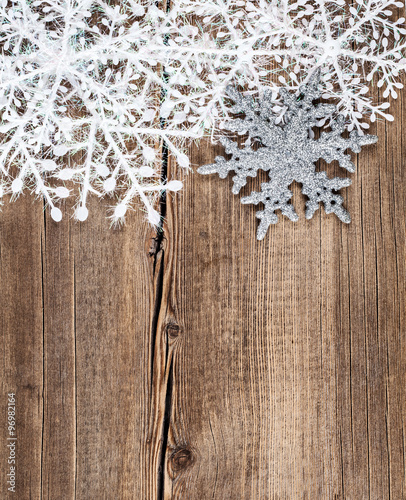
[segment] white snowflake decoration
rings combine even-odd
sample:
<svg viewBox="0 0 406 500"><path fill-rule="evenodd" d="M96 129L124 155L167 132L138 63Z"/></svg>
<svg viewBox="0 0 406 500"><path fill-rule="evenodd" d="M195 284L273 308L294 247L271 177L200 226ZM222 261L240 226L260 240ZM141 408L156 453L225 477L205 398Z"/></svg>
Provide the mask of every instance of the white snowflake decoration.
<svg viewBox="0 0 406 500"><path fill-rule="evenodd" d="M162 84L157 68L159 61L155 60L149 48L157 35L153 27L165 15L150 2L129 2L113 7L106 2L96 2L92 0L47 0L43 1L3 1L0 8L1 29L0 40L2 51L0 66L1 139L0 148L1 190L18 196L26 186L44 197L51 208L51 216L58 221L63 215L55 202L72 194L63 182L72 180L81 186L75 213L76 219L85 220L88 214L86 204L89 192L101 196L115 194L118 199L112 217L114 221L122 218L135 197L141 198L150 223L158 224L160 217L153 205L157 194L163 190L177 191L182 185L180 181L160 182L160 165L154 150L162 139L183 165L187 161L171 141L171 137L182 134L170 125L162 129L157 111ZM74 154L77 161L66 160Z"/></svg>
<svg viewBox="0 0 406 500"><path fill-rule="evenodd" d="M193 109L193 120L200 125L212 126L230 118L229 111L224 105L225 87L240 85L253 95L258 89L261 94L271 86L276 100L279 86L295 89L307 82L318 68L322 70L323 98L332 98L339 112L348 119L350 129L367 129L370 125L362 120L367 117L373 122L377 117L394 119L386 110L390 106L386 99L390 94L394 99L403 86L398 80L399 73L406 68L405 49L406 48L404 18L395 16L397 9L404 7L404 2L385 0L356 0L354 4L340 0L259 0L255 1L235 0L175 0L169 32L171 49L169 65L172 84L190 85L191 93L185 92L182 100L168 92L167 107L179 111L183 105L186 114ZM368 96L371 81L376 75L378 87L383 87L384 102L376 103ZM279 73L278 84L270 82L273 73ZM286 109L276 105L274 111L281 116ZM192 15L197 28L189 27Z"/></svg>

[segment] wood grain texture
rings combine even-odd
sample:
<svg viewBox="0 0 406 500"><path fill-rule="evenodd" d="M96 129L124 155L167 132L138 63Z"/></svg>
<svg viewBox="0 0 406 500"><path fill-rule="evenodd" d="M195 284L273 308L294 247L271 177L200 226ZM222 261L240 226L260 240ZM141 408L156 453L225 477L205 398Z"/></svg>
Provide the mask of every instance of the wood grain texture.
<svg viewBox="0 0 406 500"><path fill-rule="evenodd" d="M92 200L87 223L69 221L70 207L66 207L63 222L56 224L43 211L42 203L25 196L12 205L5 204L0 215L1 341L1 469L6 472L6 396L11 390L17 393L17 494L7 494L5 472L0 483L0 499L77 500L212 500L405 500L406 368L406 176L404 164L405 97L401 97L391 105L396 122L375 124L372 132L379 136L379 144L365 148L357 158L358 169L344 196L353 221L347 226L321 209L310 222L304 218L304 200L297 185L294 189L294 202L301 219L296 224L282 217L261 243L256 240L255 206L240 205L240 197L231 195L231 180L189 173L184 190L161 205L165 218L162 232L156 235L135 210L122 228L111 229L105 215L107 203ZM223 150L206 142L189 148L193 166L209 163ZM177 177L183 175L170 157L162 172ZM245 189L243 195L258 187L265 178L257 177ZM325 167L330 176L343 175L335 164Z"/></svg>
<svg viewBox="0 0 406 500"><path fill-rule="evenodd" d="M1 412L3 425L1 427L2 444L0 452L2 479L0 486L0 498L7 498L7 474L10 470L7 462L9 455L7 445L7 393L13 392L17 394L18 411L16 416L17 434L17 444L19 479L19 491L22 498L40 498L42 478L41 471L43 414L43 358L44 354L43 335L42 280L42 241L43 231L41 205L33 204L31 199L20 200L18 213L11 205L4 205L1 215L0 234L0 253L1 299L0 303L1 331L1 356L2 360L1 377Z"/></svg>
<svg viewBox="0 0 406 500"><path fill-rule="evenodd" d="M144 474L141 457L146 446L145 440L148 404L150 400L146 377L149 372L149 355L151 316L150 304L153 294L153 257L145 244L153 236L140 215L135 214L122 229L111 229L105 215L105 207L93 200L89 224L82 225L69 221L69 208L64 222L57 224L43 214L40 202L33 205L29 198L21 200L13 208L7 206L2 214L1 234L2 322L2 414L5 418L6 394L12 390L17 393L17 491L13 498L24 499L116 498L132 499L142 491ZM6 471L6 451L3 445L1 452L2 470ZM6 479L1 484L1 498L7 498L6 484ZM6 437L6 418L2 427L3 444Z"/></svg>

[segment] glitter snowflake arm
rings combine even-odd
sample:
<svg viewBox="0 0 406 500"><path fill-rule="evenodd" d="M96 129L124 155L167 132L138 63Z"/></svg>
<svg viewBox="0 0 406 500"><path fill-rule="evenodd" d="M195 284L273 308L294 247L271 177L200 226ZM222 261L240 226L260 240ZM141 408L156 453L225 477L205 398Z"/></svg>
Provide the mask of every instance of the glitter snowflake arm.
<svg viewBox="0 0 406 500"><path fill-rule="evenodd" d="M281 89L282 100L287 109L286 116L287 123L284 129L285 135L305 140L309 129L316 126L319 120L332 115L335 109L334 105L320 103L315 106L314 102L322 96L320 88L321 71L317 70L311 76L306 85L302 85L299 90L299 98L294 94L289 93L286 89ZM346 127L344 116L340 115L330 122L332 131L328 132L323 131L319 139L308 142L308 149L307 153L309 161L313 163L321 158L330 164L334 159L338 161L340 166L351 172L355 172L355 166L351 160L351 156L344 152L349 149L356 153L360 152L362 146L377 143L377 136L360 134L353 130L348 138L342 137Z"/></svg>
<svg viewBox="0 0 406 500"><path fill-rule="evenodd" d="M260 223L257 232L257 239L262 240L265 236L270 225L277 223L278 217L275 212L276 210L280 210L283 215L287 216L291 221L298 221L298 216L293 207L289 202L293 194L287 187L281 188L280 182L283 181L280 176L275 176L267 183L261 183L261 192L253 192L248 196L241 199L241 204L252 204L257 205L261 203L265 206L264 210L256 212L256 217L260 219Z"/></svg>
<svg viewBox="0 0 406 500"><path fill-rule="evenodd" d="M338 178L328 179L325 172L314 172L314 167L302 164L300 167L301 172L294 178L302 184L302 193L308 196L308 201L306 203L306 218L311 219L322 201L327 214L335 213L339 219L346 223L351 221L350 215L342 206L343 198L334 192L351 184L351 180L347 178ZM265 207L263 211L258 211L256 216L261 221L258 227L257 234L257 239L262 240L265 236L270 225L278 223L278 218L275 211L279 210L292 221L298 221L298 216L293 207L289 202L292 196L292 192L288 189L283 187L287 182L286 173L282 173L271 178L270 182L261 184L261 192L252 192L250 196L244 197L240 200L242 204L253 204L257 205L261 202Z"/></svg>
<svg viewBox="0 0 406 500"><path fill-rule="evenodd" d="M302 193L309 198L306 202L306 218L311 219L321 203L323 203L326 214L334 213L343 223L350 223L351 219L350 214L342 207L343 197L335 192L350 185L352 181L348 178L338 178L328 179L326 172L316 172L312 175L303 179L302 188Z"/></svg>
<svg viewBox="0 0 406 500"><path fill-rule="evenodd" d="M198 168L198 173L206 175L216 173L223 179L233 170L236 175L232 177L233 183L232 190L233 194L238 194L242 188L246 185L248 177L256 177L258 170L268 171L275 166L267 157L260 158L263 156L262 151L254 151L249 145L242 149L234 142L227 138L221 138L220 141L225 147L225 152L233 157L228 161L222 156L215 157L215 163Z"/></svg>
<svg viewBox="0 0 406 500"><path fill-rule="evenodd" d="M227 94L234 102L231 111L236 114L244 112L244 118L237 118L225 124L225 128L240 135L248 133L251 139L259 139L264 146L269 146L276 141L282 140L283 132L281 128L275 125L276 118L273 114L271 106L272 98L271 92L266 94L258 107L251 98L242 96L240 92L229 86L226 90ZM238 147L237 143L223 137L219 139L225 148L226 154L231 155L232 159L227 161L223 156L216 157L214 164L201 167L197 171L202 174L218 173L220 178L224 178L233 170L236 174L233 178L233 185L232 192L237 195L241 188L246 185L247 177L255 177L259 169L267 171L276 166L267 157L261 158L262 151L254 151L249 144L243 149Z"/></svg>
<svg viewBox="0 0 406 500"><path fill-rule="evenodd" d="M360 135L357 131L353 130L350 134L349 138L345 138L341 135L345 129L345 122L343 116L338 116L336 120L331 123L332 132L321 132L320 138L312 144L312 160L324 159L328 164L335 160L338 161L340 166L350 172L355 172L355 166L349 154L345 154L345 151L349 149L356 153L360 152L362 146L377 143L378 137L371 135Z"/></svg>
<svg viewBox="0 0 406 500"><path fill-rule="evenodd" d="M245 97L239 92L229 85L226 89L226 93L235 103L230 110L233 114L244 113L244 118L237 118L226 123L224 128L233 132L237 132L240 136L248 133L251 138L260 140L263 145L270 145L274 142L283 138L283 132L280 127L276 126L276 117L272 111L273 97L271 92L265 92L263 97L259 105L254 102L251 97Z"/></svg>

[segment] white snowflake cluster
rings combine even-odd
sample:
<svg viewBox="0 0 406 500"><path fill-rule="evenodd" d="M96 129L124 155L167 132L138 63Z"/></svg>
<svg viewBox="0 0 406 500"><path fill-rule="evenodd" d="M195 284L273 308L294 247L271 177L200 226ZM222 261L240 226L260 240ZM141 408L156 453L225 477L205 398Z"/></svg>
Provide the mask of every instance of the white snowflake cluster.
<svg viewBox="0 0 406 500"><path fill-rule="evenodd" d="M178 191L183 185L180 181L161 182L157 150L162 139L184 164L186 161L170 139L182 133L170 123L163 127L157 111L163 86L158 70L159 60L152 58L150 46L158 35L153 27L159 23L164 14L150 2L125 2L115 6L103 1L83 0L2 1L0 9L1 34L0 89L1 137L0 150L1 190L18 196L25 186L44 197L51 209L51 215L56 222L62 218L62 212L56 205L57 200L71 195L66 181L73 181L81 187L74 215L84 221L88 215L86 204L89 192L98 196L111 195L117 198L112 216L114 221L123 218L134 198L141 199L150 223L157 224L161 218L154 208L154 201L162 190Z"/></svg>
<svg viewBox="0 0 406 500"><path fill-rule="evenodd" d="M317 70L321 68L324 99L333 99L339 113L347 117L349 130L356 128L359 132L370 127L366 120L375 121L378 116L393 121L392 115L388 114L388 97L397 98L397 89L404 87L398 78L400 72L406 69L405 51L406 47L404 17L399 17L399 9L404 9L404 2L392 0L357 0L350 2L343 0L176 0L172 9L170 71L173 83L190 84L192 90L188 96L186 91L183 97L186 110L192 108L196 124L210 126L221 122L221 117L230 118L223 99L226 85L239 85L250 94L261 93L272 87L277 102L273 110L282 118L286 108L281 106L278 94L279 87L295 89L308 81ZM370 88L373 80L383 90L381 102L374 102L370 96ZM167 108L180 109L180 99L169 94ZM319 122L320 127L331 122L331 117ZM191 27L192 18L196 27Z"/></svg>
<svg viewBox="0 0 406 500"><path fill-rule="evenodd" d="M339 112L346 117L349 129L363 130L369 126L364 119L393 118L387 111L389 94L394 97L402 86L397 76L406 68L404 18L396 17L404 2L388 0L295 0L173 0L169 11L158 8L153 0L0 0L0 197L9 192L15 198L26 188L45 198L55 221L62 218L57 202L79 190L75 212L76 219L85 220L88 214L86 204L89 193L113 199L112 220L120 221L136 200L141 200L150 222L157 225L160 217L153 204L163 190L177 191L183 186L179 180L162 181L160 149L165 146L185 169L190 164L183 150L184 144L209 132L213 136L231 115L225 92L227 85L240 86L248 94L263 94L265 89L272 89L275 102L273 110L282 121L285 109L278 95L279 87L297 89L320 68L324 98L332 98ZM373 81L382 89L382 101L373 102L369 91ZM335 117L327 117L319 125L328 124Z"/></svg>

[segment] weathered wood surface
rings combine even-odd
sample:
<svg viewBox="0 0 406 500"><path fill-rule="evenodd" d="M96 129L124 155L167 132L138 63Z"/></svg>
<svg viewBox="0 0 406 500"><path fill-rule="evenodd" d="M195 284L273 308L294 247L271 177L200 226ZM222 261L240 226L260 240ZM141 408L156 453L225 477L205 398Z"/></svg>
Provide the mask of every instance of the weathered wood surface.
<svg viewBox="0 0 406 500"><path fill-rule="evenodd" d="M380 123L371 131L380 137L379 145L366 148L358 158L359 168L348 191L346 204L352 215L352 224L346 225L320 211L310 222L304 219L304 203L297 188L294 203L303 205L299 224L281 219L262 244L255 241L255 207L242 206L230 191L231 182L217 178L190 176L185 191L170 204L176 226L172 225L169 240L173 242L177 264L172 294L181 331L173 357L173 379L167 453L169 471L171 451L183 447L188 453L184 466L167 478L166 498L333 499L406 499L404 434L405 418L405 291L405 224L406 208L405 173L402 163L402 129L405 113L404 99L392 104L398 125ZM219 152L203 145L190 152L196 164L210 163ZM340 175L338 167L326 166L331 175ZM246 189L259 188L259 178Z"/></svg>
<svg viewBox="0 0 406 500"><path fill-rule="evenodd" d="M353 218L348 226L321 211L310 221L304 220L304 201L296 188L294 204L302 208L298 224L281 218L262 243L256 241L255 207L242 205L230 190L231 180L189 174L183 191L167 200L164 233L156 239L137 211L130 214L124 227L111 230L105 216L106 204L94 200L87 223L70 222L68 208L63 222L56 224L42 210L41 203L25 196L12 205L5 204L0 215L1 341L1 470L6 472L6 394L13 390L17 396L17 494L7 494L5 472L1 475L0 497L37 500L150 499L218 500L237 499L397 500L406 498L404 437L406 421L406 272L405 265L406 177L403 136L406 125L406 99L401 96L391 107L397 121L373 126L380 143L362 150L352 186L346 190L346 204ZM211 162L221 149L203 143L189 151L194 165ZM326 167L330 175L342 174L335 165ZM180 175L171 159L168 173ZM249 186L258 188L262 179L254 179Z"/></svg>

